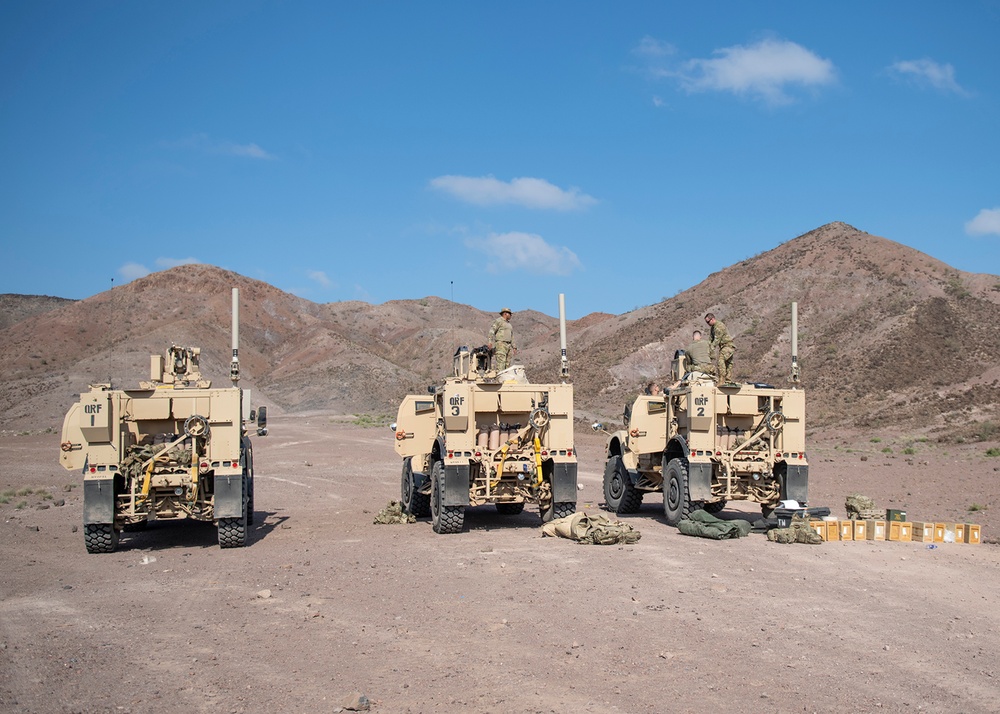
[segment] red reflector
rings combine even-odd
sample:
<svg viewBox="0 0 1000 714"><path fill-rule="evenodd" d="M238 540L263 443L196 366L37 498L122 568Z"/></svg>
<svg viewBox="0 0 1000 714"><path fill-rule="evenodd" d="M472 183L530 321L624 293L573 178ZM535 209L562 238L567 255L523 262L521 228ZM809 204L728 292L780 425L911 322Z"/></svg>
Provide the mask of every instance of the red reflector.
<svg viewBox="0 0 1000 714"><path fill-rule="evenodd" d="M544 457L548 455L548 452L544 450L540 453L542 454L540 455Z"/></svg>
<svg viewBox="0 0 1000 714"><path fill-rule="evenodd" d="M715 455L717 456L721 456L721 451L716 451Z"/></svg>
<svg viewBox="0 0 1000 714"><path fill-rule="evenodd" d="M572 449L571 449L567 451L567 456L572 456L573 454L573 453Z"/></svg>
<svg viewBox="0 0 1000 714"><path fill-rule="evenodd" d="M782 456L781 452L776 452L775 457L777 458L781 458Z"/></svg>
<svg viewBox="0 0 1000 714"><path fill-rule="evenodd" d="M454 452L449 450L447 454L448 458L453 458L454 456Z"/></svg>
<svg viewBox="0 0 1000 714"><path fill-rule="evenodd" d="M474 453L476 457L481 457L482 453L478 451Z"/></svg>
<svg viewBox="0 0 1000 714"><path fill-rule="evenodd" d="M209 465L207 462L203 462L200 464L200 468L204 469L208 469ZM229 466L229 462L223 462L223 466Z"/></svg>
<svg viewBox="0 0 1000 714"><path fill-rule="evenodd" d="M97 470L96 467L92 466L91 468L90 466L90 472L92 473L96 473Z"/></svg>

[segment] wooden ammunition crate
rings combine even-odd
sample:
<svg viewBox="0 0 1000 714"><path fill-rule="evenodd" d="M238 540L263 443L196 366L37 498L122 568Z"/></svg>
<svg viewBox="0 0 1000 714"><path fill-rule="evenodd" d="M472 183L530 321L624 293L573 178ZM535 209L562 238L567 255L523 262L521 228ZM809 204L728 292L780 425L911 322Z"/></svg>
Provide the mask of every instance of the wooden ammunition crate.
<svg viewBox="0 0 1000 714"><path fill-rule="evenodd" d="M912 523L904 521L892 521L888 523L889 534L888 532L888 541L910 542L912 539Z"/></svg>
<svg viewBox="0 0 1000 714"><path fill-rule="evenodd" d="M966 538L966 524L962 523L957 523L953 525L954 539L954 543L964 543Z"/></svg>
<svg viewBox="0 0 1000 714"><path fill-rule="evenodd" d="M863 520L855 520L851 522L853 526L853 540L867 540L867 522Z"/></svg>
<svg viewBox="0 0 1000 714"><path fill-rule="evenodd" d="M865 520L866 528L866 539L869 540L883 541L887 539L886 524L886 520Z"/></svg>
<svg viewBox="0 0 1000 714"><path fill-rule="evenodd" d="M824 540L829 541L840 541L840 533L839 522L836 520L824 520L823 522L826 532L824 536Z"/></svg>
<svg viewBox="0 0 1000 714"><path fill-rule="evenodd" d="M935 523L929 522L912 522L912 540L916 542L932 543L935 539Z"/></svg>
<svg viewBox="0 0 1000 714"><path fill-rule="evenodd" d="M981 526L974 524L966 524L964 542L971 544L979 544L981 540Z"/></svg>
<svg viewBox="0 0 1000 714"><path fill-rule="evenodd" d="M847 520L838 521L839 527L839 539L843 541L854 541L854 532L853 521Z"/></svg>

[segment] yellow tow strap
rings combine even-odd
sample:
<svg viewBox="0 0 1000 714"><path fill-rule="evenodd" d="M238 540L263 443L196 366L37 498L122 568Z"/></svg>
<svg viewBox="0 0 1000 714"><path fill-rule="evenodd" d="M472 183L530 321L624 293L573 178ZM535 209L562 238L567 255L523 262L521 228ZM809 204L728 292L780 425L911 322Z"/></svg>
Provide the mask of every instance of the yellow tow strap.
<svg viewBox="0 0 1000 714"><path fill-rule="evenodd" d="M534 453L536 465L537 480L536 481L536 487L540 487L543 482L543 477L541 455L541 446L540 439L536 432L534 439Z"/></svg>

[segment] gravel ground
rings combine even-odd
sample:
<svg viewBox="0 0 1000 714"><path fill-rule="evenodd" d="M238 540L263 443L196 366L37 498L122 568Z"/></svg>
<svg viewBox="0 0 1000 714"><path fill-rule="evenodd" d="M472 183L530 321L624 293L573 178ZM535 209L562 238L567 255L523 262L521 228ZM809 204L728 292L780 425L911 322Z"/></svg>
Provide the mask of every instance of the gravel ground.
<svg viewBox="0 0 1000 714"><path fill-rule="evenodd" d="M400 465L387 429L362 429L328 416L273 417L270 437L256 440L256 524L248 549L219 550L214 527L195 523L157 523L141 533L126 533L116 553L89 556L83 547L80 479L58 467L58 435L0 435L0 485L4 491L33 490L0 506L0 710L14 712L334 712L362 693L379 712L541 712L867 711L1000 712L1000 549L993 545L844 542L813 546L772 544L760 535L723 543L686 537L662 523L660 498L654 495L629 522L643 533L636 545L599 547L540 537L537 513L501 518L491 506L468 511L464 533L438 537L425 520L411 525L372 525L374 514L398 494ZM919 442L905 455L898 441L856 434L813 444L811 452L811 501L843 515L843 497L858 490L917 519L980 522L987 542L997 535L997 459L985 457L985 445L946 448ZM602 500L603 438L580 427L580 508L596 513ZM723 516L756 518L753 507L724 510Z"/></svg>

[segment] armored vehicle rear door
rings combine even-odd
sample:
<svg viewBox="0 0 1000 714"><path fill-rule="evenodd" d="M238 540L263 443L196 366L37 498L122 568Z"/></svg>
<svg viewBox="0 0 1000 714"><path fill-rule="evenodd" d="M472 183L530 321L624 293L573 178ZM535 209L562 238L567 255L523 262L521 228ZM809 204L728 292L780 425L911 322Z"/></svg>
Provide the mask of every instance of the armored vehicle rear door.
<svg viewBox="0 0 1000 714"><path fill-rule="evenodd" d="M431 453L436 433L436 418L435 401L433 396L407 395L403 400L397 413L395 449L402 458L427 454Z"/></svg>

